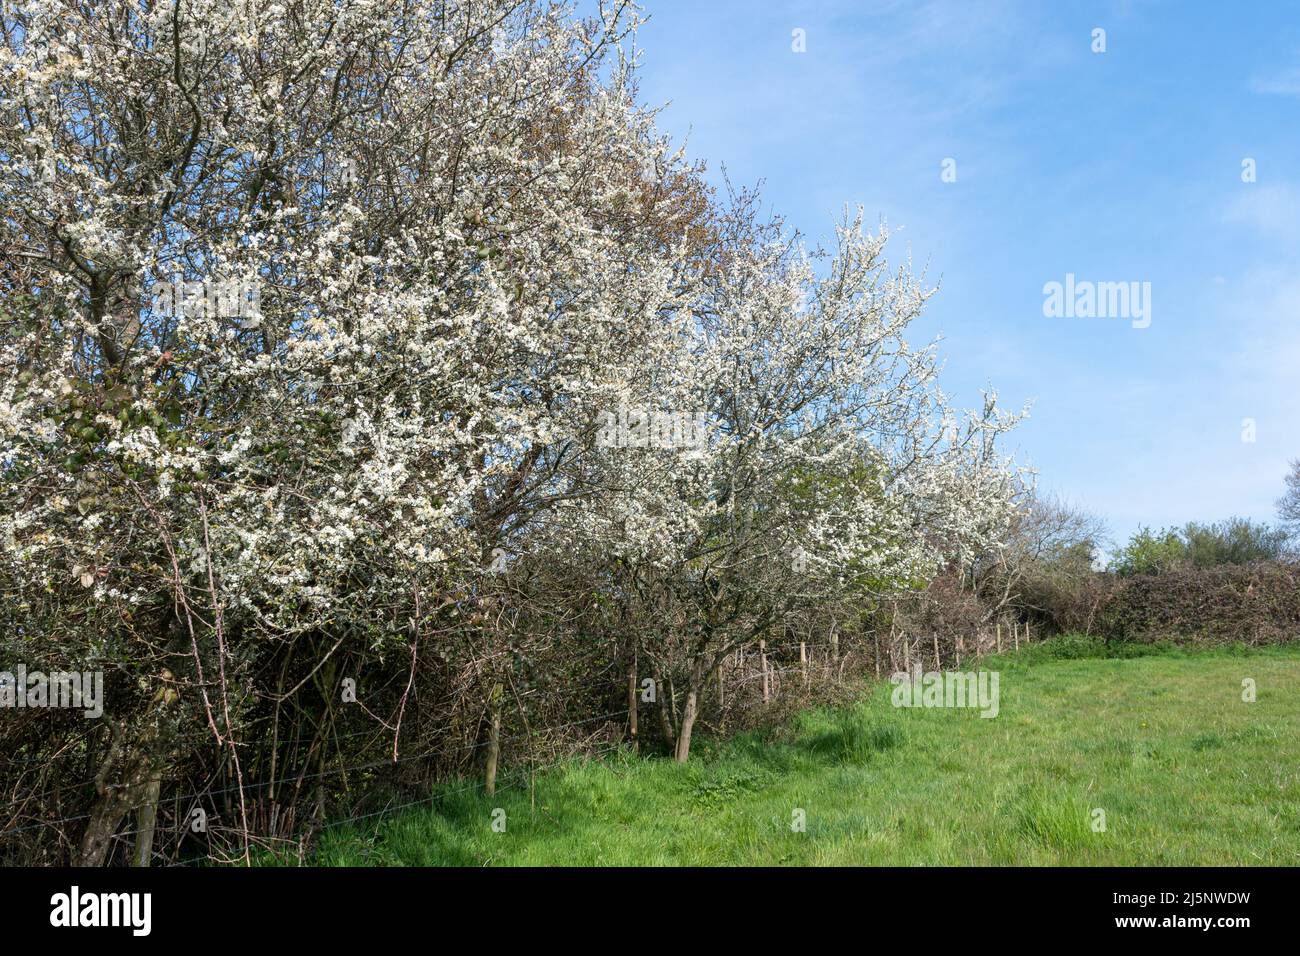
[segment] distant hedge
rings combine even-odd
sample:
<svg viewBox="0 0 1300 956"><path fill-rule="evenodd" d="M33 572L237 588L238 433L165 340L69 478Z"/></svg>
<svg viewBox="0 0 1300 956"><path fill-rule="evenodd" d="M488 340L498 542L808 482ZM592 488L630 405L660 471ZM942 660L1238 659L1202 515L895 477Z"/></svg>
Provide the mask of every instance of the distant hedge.
<svg viewBox="0 0 1300 956"><path fill-rule="evenodd" d="M1140 575L1115 581L1101 607L1094 630L1109 639L1147 642L1163 639L1212 644L1240 641L1251 645L1276 643L1300 639L1300 565L1275 562L1261 562L1252 564L1174 570L1152 575Z"/></svg>

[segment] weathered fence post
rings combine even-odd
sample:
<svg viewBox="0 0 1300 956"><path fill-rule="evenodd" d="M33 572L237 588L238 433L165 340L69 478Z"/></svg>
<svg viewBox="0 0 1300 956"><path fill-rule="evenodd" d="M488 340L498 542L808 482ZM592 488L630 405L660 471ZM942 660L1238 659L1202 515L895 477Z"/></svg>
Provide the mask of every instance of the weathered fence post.
<svg viewBox="0 0 1300 956"><path fill-rule="evenodd" d="M500 748L501 707L502 686L499 681L492 688L489 705L490 715L490 723L485 780L485 789L488 796L494 795L495 790Z"/></svg>
<svg viewBox="0 0 1300 956"><path fill-rule="evenodd" d="M633 750L639 750L638 735L637 669L637 650L635 638L630 636L628 642L627 681L627 695L626 699L628 726L628 736Z"/></svg>

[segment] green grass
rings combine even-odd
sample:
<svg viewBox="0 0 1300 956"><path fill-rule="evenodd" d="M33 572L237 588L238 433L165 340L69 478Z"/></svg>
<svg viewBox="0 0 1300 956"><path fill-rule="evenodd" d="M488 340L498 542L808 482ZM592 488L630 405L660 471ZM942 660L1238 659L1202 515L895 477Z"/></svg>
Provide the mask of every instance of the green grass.
<svg viewBox="0 0 1300 956"><path fill-rule="evenodd" d="M505 789L491 799L464 783L452 784L430 806L327 830L308 862L325 865L1294 865L1300 862L1300 646L1189 652L1165 647L1106 649L1092 641L1069 637L982 662L1000 673L1000 716L985 720L969 709L894 709L888 685L871 687L850 711L808 711L787 729L701 743L688 766L619 753L602 761L573 761L538 777L534 788ZM1242 678L1257 683L1257 701L1242 702ZM505 810L506 832L492 832L493 810ZM792 831L797 809L804 811L806 831ZM1105 812L1105 832L1094 830L1097 809Z"/></svg>

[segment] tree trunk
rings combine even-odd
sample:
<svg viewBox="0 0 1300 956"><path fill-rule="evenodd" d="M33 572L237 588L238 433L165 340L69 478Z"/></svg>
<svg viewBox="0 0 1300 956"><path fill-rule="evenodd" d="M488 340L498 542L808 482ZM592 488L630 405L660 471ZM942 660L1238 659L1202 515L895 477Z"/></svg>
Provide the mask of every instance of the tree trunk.
<svg viewBox="0 0 1300 956"><path fill-rule="evenodd" d="M675 749L676 745L676 737L666 698L666 686L661 674L657 668L652 676L655 683L655 692L662 733L666 742Z"/></svg>
<svg viewBox="0 0 1300 956"><path fill-rule="evenodd" d="M129 809L129 805L115 793L102 798L94 807L79 847L75 865L79 867L100 867L105 864L110 846L111 839Z"/></svg>
<svg viewBox="0 0 1300 956"><path fill-rule="evenodd" d="M697 714L697 704L698 698L694 680L687 691L680 721L675 750L675 758L678 763L684 763L688 762L693 727Z"/></svg>
<svg viewBox="0 0 1300 956"><path fill-rule="evenodd" d="M95 785L99 798L92 809L75 858L75 865L81 867L101 867L107 862L113 836L124 819L134 809L150 802L155 813L160 784L161 760L155 753L158 743L157 729L148 729L134 742L127 741L127 729L119 724L112 724L113 742L109 753L96 776ZM123 770L115 780L109 781L115 769Z"/></svg>
<svg viewBox="0 0 1300 956"><path fill-rule="evenodd" d="M667 678L667 695L669 706L669 711L673 725L678 728L680 727L678 716L676 691L671 676Z"/></svg>
<svg viewBox="0 0 1300 956"><path fill-rule="evenodd" d="M700 700L710 674L705 660L701 657L697 657L690 670L683 708L679 719L675 753L675 758L678 763L686 763L689 757L693 727L699 713Z"/></svg>
<svg viewBox="0 0 1300 956"><path fill-rule="evenodd" d="M135 846L135 867L150 867L152 858L161 778L159 770L155 769L142 790L142 802L136 811L136 820L137 830Z"/></svg>

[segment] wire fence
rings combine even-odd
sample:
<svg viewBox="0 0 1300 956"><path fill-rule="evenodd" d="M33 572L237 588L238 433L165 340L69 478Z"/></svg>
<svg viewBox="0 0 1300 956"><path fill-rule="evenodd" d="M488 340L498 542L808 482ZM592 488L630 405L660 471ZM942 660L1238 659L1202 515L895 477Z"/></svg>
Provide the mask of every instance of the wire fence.
<svg viewBox="0 0 1300 956"><path fill-rule="evenodd" d="M295 774L273 779L214 789L206 789L175 796L168 796L167 801L179 803L199 798L220 796L229 793L242 792L247 794L286 783L313 781L340 774L387 768L421 760L482 748L481 741L462 746L448 748L442 747L433 748L405 757L337 767L309 774ZM626 715L626 711L620 710L562 724L539 728L531 734L527 732L500 738L501 744L529 737ZM45 827L89 819L90 814L81 814L13 828L6 828L5 834L15 834ZM81 786L89 786L94 780L84 782ZM64 785L61 790L76 785Z"/></svg>
<svg viewBox="0 0 1300 956"><path fill-rule="evenodd" d="M725 675L733 706L737 696L761 684L763 703L777 697L788 675L799 674L808 683L816 672L828 673L848 659L854 648L847 642L821 641L752 645L730 653L719 666L719 680ZM464 753L486 747L482 739L459 745L441 745L404 756L331 767L309 773L303 772L214 788L208 787L166 796L158 805L186 806L185 814L178 814L171 831L176 836L172 856L153 848L150 858L169 867L222 859L210 852L186 861L176 859L188 837L187 824L199 801L211 804L221 797L234 794L257 799L279 785L291 784L296 791L304 785L347 774L362 774ZM428 805L471 791L484 789L484 780L474 779L448 790L450 780L432 784L425 795L361 814L354 811L381 790L366 793L352 813L316 825L316 834ZM497 779L497 792L509 790L581 755L600 760L630 743L624 731L619 739L593 749L588 735L581 746L544 763L526 758ZM627 721L628 710L624 707L580 719L536 727L497 738L497 746L555 736L594 724ZM5 838L46 828L62 832L67 825L89 820L93 814L82 813L3 828ZM125 849L129 839L147 831L143 828L116 830L109 839ZM45 796L84 789L96 783L93 779L62 785L39 794ZM923 639L897 635L908 658L914 647L918 660L922 659ZM387 737L386 728L371 728L330 738L337 741L366 736ZM971 656L980 657L984 643L977 635ZM655 687L656 696L644 702L654 704L665 688ZM889 647L891 664L897 652L893 638ZM818 663L815 652L830 648ZM21 813L21 808L10 807L8 813ZM226 826L226 832L240 832Z"/></svg>

